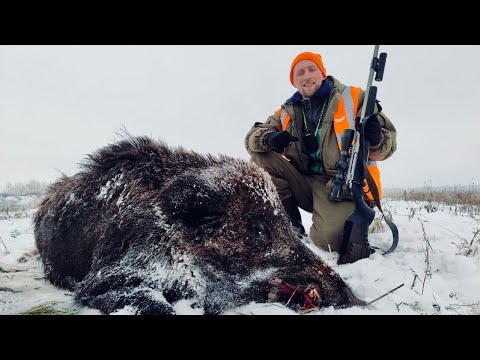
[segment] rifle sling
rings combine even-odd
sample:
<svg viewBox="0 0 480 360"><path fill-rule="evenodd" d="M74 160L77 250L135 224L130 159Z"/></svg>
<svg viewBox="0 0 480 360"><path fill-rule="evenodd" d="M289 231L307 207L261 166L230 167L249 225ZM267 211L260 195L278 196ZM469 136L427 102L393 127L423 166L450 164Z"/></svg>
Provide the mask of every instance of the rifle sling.
<svg viewBox="0 0 480 360"><path fill-rule="evenodd" d="M368 185L370 191L374 199L375 204L381 213L387 224L392 232L393 238L393 242L391 246L387 251L383 253L384 256L394 251L397 246L399 238L398 229L392 220L388 219L385 215L381 206L377 187L371 175L365 162L364 163L364 175Z"/></svg>

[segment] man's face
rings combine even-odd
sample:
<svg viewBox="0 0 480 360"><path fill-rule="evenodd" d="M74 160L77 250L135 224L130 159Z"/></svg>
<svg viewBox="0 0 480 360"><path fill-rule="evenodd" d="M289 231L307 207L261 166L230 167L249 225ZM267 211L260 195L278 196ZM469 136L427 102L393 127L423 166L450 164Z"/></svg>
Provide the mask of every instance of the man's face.
<svg viewBox="0 0 480 360"><path fill-rule="evenodd" d="M317 65L313 61L309 60L301 60L294 66L293 73L293 83L295 88L299 91L301 95L308 98L314 95L321 86L322 82L325 78Z"/></svg>

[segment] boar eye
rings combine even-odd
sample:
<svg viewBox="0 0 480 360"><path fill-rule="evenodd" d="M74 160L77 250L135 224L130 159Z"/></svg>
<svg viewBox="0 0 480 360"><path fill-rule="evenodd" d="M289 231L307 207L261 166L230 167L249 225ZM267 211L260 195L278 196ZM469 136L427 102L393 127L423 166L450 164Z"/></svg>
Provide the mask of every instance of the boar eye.
<svg viewBox="0 0 480 360"><path fill-rule="evenodd" d="M261 216L252 216L252 214L244 214L243 221L247 224L248 232L252 236L249 236L250 244L252 246L263 246L267 245L271 243L271 226L269 226Z"/></svg>
<svg viewBox="0 0 480 360"><path fill-rule="evenodd" d="M163 210L172 220L181 222L190 227L199 227L207 223L211 226L219 220L224 214L226 210L226 201L220 190L216 189L208 184L198 177L193 175L182 175L175 179L163 189L160 198L160 203Z"/></svg>

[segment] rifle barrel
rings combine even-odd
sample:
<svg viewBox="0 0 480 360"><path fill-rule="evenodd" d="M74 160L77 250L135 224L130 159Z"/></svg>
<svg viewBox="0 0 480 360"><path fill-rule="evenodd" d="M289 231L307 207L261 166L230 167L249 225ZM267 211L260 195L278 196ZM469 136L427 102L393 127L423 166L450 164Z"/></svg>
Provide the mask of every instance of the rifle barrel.
<svg viewBox="0 0 480 360"><path fill-rule="evenodd" d="M368 79L364 103L369 97L370 88L373 82L373 78L375 73L375 61L376 61L379 50L379 45L375 45L372 60L371 66ZM367 114L366 113L366 106L363 106L361 114L360 120L363 120Z"/></svg>

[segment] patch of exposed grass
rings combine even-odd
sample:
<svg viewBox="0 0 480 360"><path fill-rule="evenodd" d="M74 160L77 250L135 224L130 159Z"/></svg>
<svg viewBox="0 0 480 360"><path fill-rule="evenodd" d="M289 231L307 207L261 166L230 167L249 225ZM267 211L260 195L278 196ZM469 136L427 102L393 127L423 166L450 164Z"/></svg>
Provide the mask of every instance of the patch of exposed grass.
<svg viewBox="0 0 480 360"><path fill-rule="evenodd" d="M74 315L78 314L78 310L70 308L65 308L59 309L54 307L61 302L52 301L32 308L24 312L18 313L18 315Z"/></svg>

